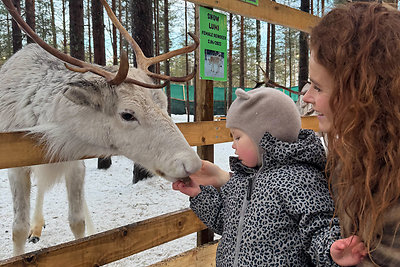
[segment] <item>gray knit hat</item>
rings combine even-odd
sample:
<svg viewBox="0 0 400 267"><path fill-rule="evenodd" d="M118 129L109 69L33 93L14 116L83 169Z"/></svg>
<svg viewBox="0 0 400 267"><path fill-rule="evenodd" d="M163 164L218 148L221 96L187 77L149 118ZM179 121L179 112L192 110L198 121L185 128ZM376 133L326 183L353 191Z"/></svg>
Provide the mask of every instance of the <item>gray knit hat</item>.
<svg viewBox="0 0 400 267"><path fill-rule="evenodd" d="M287 142L296 142L301 126L301 121L299 112L293 100L288 96L279 90L272 88L261 87L247 92L239 88L235 91L237 97L230 107L227 113L226 124L226 128L236 128L243 131L252 138L256 145L258 145L266 131L279 140Z"/></svg>

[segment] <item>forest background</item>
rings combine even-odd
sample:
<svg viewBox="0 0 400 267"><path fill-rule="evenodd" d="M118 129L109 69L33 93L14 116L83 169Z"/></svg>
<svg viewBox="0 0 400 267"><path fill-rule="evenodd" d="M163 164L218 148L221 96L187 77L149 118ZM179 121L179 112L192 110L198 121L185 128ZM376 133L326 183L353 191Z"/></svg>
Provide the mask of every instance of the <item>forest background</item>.
<svg viewBox="0 0 400 267"><path fill-rule="evenodd" d="M228 80L224 82L214 82L214 86L227 88L238 87L254 87L258 81L265 81L265 76L259 66L266 70L269 79L284 87L304 86L308 75L308 61L307 34L288 28L215 10L227 15L228 29L228 60ZM58 49L75 57L86 61L103 65L118 64L119 53L122 48L128 51L130 63L134 64L134 54L115 28L105 13L99 0L13 0L15 6L21 10L21 14L42 39ZM177 0L108 0L108 2L123 25L136 40L147 56L158 55L183 46L193 41L187 38L186 32L195 32L195 5L189 1ZM16 26L4 6L0 4L0 66L16 51L30 41ZM155 66L154 71L182 77L193 68L194 57L191 55L172 58ZM285 0L276 2L319 16L327 12L332 7L341 1L311 0Z"/></svg>

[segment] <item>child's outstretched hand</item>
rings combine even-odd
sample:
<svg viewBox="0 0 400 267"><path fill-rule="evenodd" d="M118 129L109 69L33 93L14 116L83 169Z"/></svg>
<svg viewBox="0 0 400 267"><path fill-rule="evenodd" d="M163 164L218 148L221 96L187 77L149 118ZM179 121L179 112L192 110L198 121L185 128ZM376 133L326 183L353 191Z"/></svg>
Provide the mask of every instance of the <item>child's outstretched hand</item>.
<svg viewBox="0 0 400 267"><path fill-rule="evenodd" d="M350 237L343 239L338 240L333 243L330 249L330 253L332 258L338 265L345 266L352 266L356 265L361 262L366 255L367 251L361 239L357 236L350 236Z"/></svg>
<svg viewBox="0 0 400 267"><path fill-rule="evenodd" d="M172 184L172 188L175 190L179 190L180 192L185 194L191 197L194 197L198 195L201 191L201 190L198 184L191 180L190 180L186 182L181 181L177 181Z"/></svg>
<svg viewBox="0 0 400 267"><path fill-rule="evenodd" d="M202 166L197 172L190 175L191 180L201 185L211 185L217 188L218 188L224 185L230 178L230 177L229 173L223 170L219 167L213 163L205 160L202 160Z"/></svg>

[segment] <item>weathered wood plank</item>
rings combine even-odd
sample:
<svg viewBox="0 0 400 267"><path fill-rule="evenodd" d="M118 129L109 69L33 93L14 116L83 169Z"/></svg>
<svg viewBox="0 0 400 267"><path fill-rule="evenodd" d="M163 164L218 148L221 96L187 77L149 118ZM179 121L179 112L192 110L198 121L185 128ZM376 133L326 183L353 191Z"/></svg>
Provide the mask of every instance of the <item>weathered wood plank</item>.
<svg viewBox="0 0 400 267"><path fill-rule="evenodd" d="M302 117L301 120L301 127L304 129L311 129L315 131L315 132L319 132L319 124L318 120L316 116L310 116L306 117Z"/></svg>
<svg viewBox="0 0 400 267"><path fill-rule="evenodd" d="M216 251L218 243L216 242L212 242L188 251L155 264L148 266L149 267L174 267L178 266L193 267L212 267L216 266Z"/></svg>
<svg viewBox="0 0 400 267"><path fill-rule="evenodd" d="M201 230L205 229L206 227L189 208L179 211L163 215L136 223L131 224L81 239L32 252L5 260L0 261L0 266L5 267L39 266L43 267L66 266L72 267L85 266L100 266L129 256L142 251Z"/></svg>
<svg viewBox="0 0 400 267"><path fill-rule="evenodd" d="M312 27L317 24L320 18L318 17L284 5L268 0L259 0L259 6L252 5L238 0L189 0L189 1L199 5L210 7L232 13L247 17L269 22L275 24L277 24L309 33Z"/></svg>
<svg viewBox="0 0 400 267"><path fill-rule="evenodd" d="M178 127L184 135L189 144L192 146L210 145L220 143L228 142L232 141L232 137L230 135L230 131L225 126L226 121L200 121L202 122L181 123L177 123Z"/></svg>
<svg viewBox="0 0 400 267"><path fill-rule="evenodd" d="M16 132L12 133L0 133L0 169L5 168L17 167L41 164L50 162L44 158L43 147L36 145L36 140L31 137L27 136L25 132ZM225 121L202 121L204 122L181 123L177 123L178 127L181 131L190 145L195 146L208 145L232 141L229 130L225 126ZM314 117L304 117L302 120L302 127L318 131L318 120Z"/></svg>
<svg viewBox="0 0 400 267"><path fill-rule="evenodd" d="M26 132L13 132L11 133L0 133L0 168L4 168L25 166L41 164L49 162L48 160L45 160L43 147L36 145L36 141L31 137L26 136Z"/></svg>
<svg viewBox="0 0 400 267"><path fill-rule="evenodd" d="M25 166L43 164L51 161L46 160L44 156L45 154L42 146L38 146L36 140L32 137L26 136L26 132L15 132L11 133L0 133L0 169ZM190 145L193 146L209 145L211 144L227 142L232 140L230 136L229 130L225 128L225 121L216 122L210 121L208 122L182 123L177 123L178 127L184 135ZM91 158L89 156L85 158Z"/></svg>

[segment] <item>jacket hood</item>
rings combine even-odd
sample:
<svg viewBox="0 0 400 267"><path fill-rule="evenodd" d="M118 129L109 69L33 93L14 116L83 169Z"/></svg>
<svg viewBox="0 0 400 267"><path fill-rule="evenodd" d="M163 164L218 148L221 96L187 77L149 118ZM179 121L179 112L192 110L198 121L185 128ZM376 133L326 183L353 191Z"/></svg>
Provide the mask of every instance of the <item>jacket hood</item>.
<svg viewBox="0 0 400 267"><path fill-rule="evenodd" d="M307 163L315 167L320 170L324 170L326 162L326 154L320 138L316 135L314 131L306 129L301 129L297 141L293 143L284 142L277 139L267 132L264 135L260 142L259 146L264 150L263 156L263 165L266 169L270 166L277 166L294 164L299 163ZM230 157L230 165L232 171L244 171L248 173L252 173L257 171L256 169L247 167L242 164L237 157Z"/></svg>

